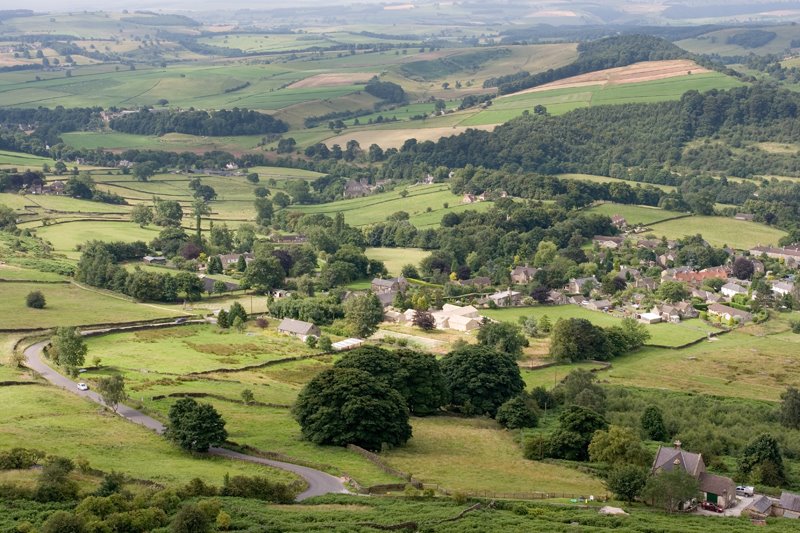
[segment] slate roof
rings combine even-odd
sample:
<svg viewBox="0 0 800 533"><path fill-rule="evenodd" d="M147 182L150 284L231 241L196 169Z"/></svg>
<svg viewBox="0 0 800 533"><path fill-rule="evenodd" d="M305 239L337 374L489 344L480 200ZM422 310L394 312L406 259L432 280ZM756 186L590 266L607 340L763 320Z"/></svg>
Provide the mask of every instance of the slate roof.
<svg viewBox="0 0 800 533"><path fill-rule="evenodd" d="M783 509L796 512L800 512L800 495L784 491L781 495L780 500L780 505Z"/></svg>
<svg viewBox="0 0 800 533"><path fill-rule="evenodd" d="M769 497L762 495L752 501L748 508L760 514L769 514L771 508L773 504L771 499Z"/></svg>
<svg viewBox="0 0 800 533"><path fill-rule="evenodd" d="M278 331L302 335L310 335L315 333L318 329L314 324L289 318L284 318L278 327Z"/></svg>
<svg viewBox="0 0 800 533"><path fill-rule="evenodd" d="M704 471L704 465L701 454L691 453L679 448L660 446L656 455L652 468L653 471L660 469L664 471L670 471L677 467L681 468L692 475L697 476L699 472Z"/></svg>
<svg viewBox="0 0 800 533"><path fill-rule="evenodd" d="M704 492L719 495L727 494L727 495L732 496L735 492L735 486L733 482L730 478L704 472L700 474L699 480L700 490Z"/></svg>

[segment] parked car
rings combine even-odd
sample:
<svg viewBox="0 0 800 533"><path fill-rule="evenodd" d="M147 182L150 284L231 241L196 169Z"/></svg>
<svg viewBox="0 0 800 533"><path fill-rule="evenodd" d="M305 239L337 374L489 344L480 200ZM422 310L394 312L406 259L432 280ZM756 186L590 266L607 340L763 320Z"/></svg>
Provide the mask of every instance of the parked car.
<svg viewBox="0 0 800 533"><path fill-rule="evenodd" d="M723 508L714 503L706 501L704 501L701 505L703 509L708 510L714 512L721 513L723 512Z"/></svg>
<svg viewBox="0 0 800 533"><path fill-rule="evenodd" d="M87 391L89 388L87 384L82 382L81 382L77 384L77 389L81 391Z"/></svg>
<svg viewBox="0 0 800 533"><path fill-rule="evenodd" d="M737 486L736 489L736 496L752 497L754 494L754 487L752 486Z"/></svg>

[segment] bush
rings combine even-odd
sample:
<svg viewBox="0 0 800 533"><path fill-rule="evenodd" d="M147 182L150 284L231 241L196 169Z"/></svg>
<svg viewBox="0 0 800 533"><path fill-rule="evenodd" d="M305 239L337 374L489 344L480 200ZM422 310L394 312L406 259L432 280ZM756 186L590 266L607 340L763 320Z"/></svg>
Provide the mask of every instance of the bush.
<svg viewBox="0 0 800 533"><path fill-rule="evenodd" d="M249 498L278 503L291 503L294 499L294 495L287 484L272 482L265 477L259 476L235 476L231 478L226 476L223 486L219 493L222 496Z"/></svg>
<svg viewBox="0 0 800 533"><path fill-rule="evenodd" d="M496 414L496 420L504 427L510 429L515 429L529 427L535 427L538 423L538 417L527 399L520 395L507 401L501 405Z"/></svg>
<svg viewBox="0 0 800 533"><path fill-rule="evenodd" d="M41 533L82 533L87 531L86 525L84 519L66 511L56 511L46 520L41 529Z"/></svg>
<svg viewBox="0 0 800 533"><path fill-rule="evenodd" d="M27 295L26 299L26 303L27 307L37 309L42 309L45 307L46 303L45 297L41 291L32 291Z"/></svg>
<svg viewBox="0 0 800 533"><path fill-rule="evenodd" d="M41 459L45 457L45 452L33 449L18 448L14 448L5 452L0 452L0 470L25 469L29 469L37 464Z"/></svg>
<svg viewBox="0 0 800 533"><path fill-rule="evenodd" d="M170 529L173 533L205 533L211 530L210 520L198 505L189 503L183 506L173 520Z"/></svg>

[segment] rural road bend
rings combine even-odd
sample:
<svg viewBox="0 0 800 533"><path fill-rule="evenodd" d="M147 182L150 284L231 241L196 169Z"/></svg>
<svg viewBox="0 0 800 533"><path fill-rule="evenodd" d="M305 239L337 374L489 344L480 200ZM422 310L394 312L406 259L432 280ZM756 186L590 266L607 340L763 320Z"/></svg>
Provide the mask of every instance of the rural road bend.
<svg viewBox="0 0 800 533"><path fill-rule="evenodd" d="M297 496L296 500L300 501L316 496L332 493L349 493L341 479L321 471L299 465L252 456L222 448L211 448L208 453L212 455L269 466L291 472L303 478L308 485L307 489ZM47 364L43 359L43 351L50 341L42 341L28 347L23 351L26 358L26 366L39 374L51 384L104 406L103 400L100 395L92 391L81 391L77 389L77 382L59 373ZM129 421L143 426L162 435L166 428L161 422L137 410L120 403L117 408L117 413Z"/></svg>

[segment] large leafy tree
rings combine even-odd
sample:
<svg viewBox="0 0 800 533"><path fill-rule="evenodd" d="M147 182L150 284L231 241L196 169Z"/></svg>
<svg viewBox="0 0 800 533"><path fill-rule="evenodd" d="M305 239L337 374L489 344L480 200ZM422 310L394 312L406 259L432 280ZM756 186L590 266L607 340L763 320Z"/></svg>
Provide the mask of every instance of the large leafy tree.
<svg viewBox="0 0 800 533"><path fill-rule="evenodd" d="M181 448L191 451L205 452L212 446L217 446L223 443L227 438L227 433L224 420L211 404L201 404L190 398L183 398L174 403L168 413L169 421L166 436L178 444Z"/></svg>
<svg viewBox="0 0 800 533"><path fill-rule="evenodd" d="M496 420L504 427L510 429L515 429L529 427L535 427L539 421L534 406L535 404L533 400L522 395L519 395L503 403L498 409L496 416Z"/></svg>
<svg viewBox="0 0 800 533"><path fill-rule="evenodd" d="M672 303L684 300L690 295L686 284L678 281L663 281L656 292L658 297L667 302Z"/></svg>
<svg viewBox="0 0 800 533"><path fill-rule="evenodd" d="M642 498L654 505L662 508L667 512L671 513L679 509L679 505L699 496L699 483L694 477L682 469L676 468L669 471L659 473L650 477L642 491Z"/></svg>
<svg viewBox="0 0 800 533"><path fill-rule="evenodd" d="M403 396L384 381L356 368L332 368L315 376L299 394L293 413L300 426L304 437L314 443L342 446L355 444L371 451L378 451L386 444L395 446L404 444L411 436L412 431L409 422L409 414Z"/></svg>
<svg viewBox="0 0 800 533"><path fill-rule="evenodd" d="M550 456L570 460L585 461L589 459L589 445L595 432L606 429L607 423L604 417L591 409L576 405L572 405L562 412L559 418L559 426L549 439Z"/></svg>
<svg viewBox="0 0 800 533"><path fill-rule="evenodd" d="M513 356L479 346L468 346L450 352L439 363L450 393L450 403L467 414L487 414L493 417L501 405L524 390L524 385L519 368Z"/></svg>
<svg viewBox="0 0 800 533"><path fill-rule="evenodd" d="M644 466L648 461L649 455L643 447L641 440L635 431L627 427L613 425L607 430L599 430L594 433L588 448L589 455L592 462L603 462L610 465L629 464Z"/></svg>
<svg viewBox="0 0 800 533"><path fill-rule="evenodd" d="M357 369L367 372L376 378L383 380L403 396L411 413L418 416L430 414L447 402L447 389L439 366L434 356L411 350L390 351L374 346L366 346L348 352L336 363L336 367Z"/></svg>
<svg viewBox="0 0 800 533"><path fill-rule="evenodd" d="M607 488L612 491L617 498L632 503L636 497L640 495L647 481L647 469L634 465L621 465L611 469L605 481Z"/></svg>
<svg viewBox="0 0 800 533"><path fill-rule="evenodd" d="M557 321L551 334L550 355L561 361L576 361L588 359L607 360L611 356L611 351L605 331L600 327L593 325L589 320L578 318L570 318Z"/></svg>
<svg viewBox="0 0 800 533"><path fill-rule="evenodd" d="M740 473L746 476L752 475L757 482L772 486L780 486L785 483L786 478L781 450L777 440L771 435L766 433L756 436L744 448L738 465Z"/></svg>
<svg viewBox="0 0 800 533"><path fill-rule="evenodd" d="M120 403L125 400L127 396L125 390L125 381L122 375L118 374L112 376L100 378L97 383L97 389L105 404L110 407L115 411Z"/></svg>
<svg viewBox="0 0 800 533"><path fill-rule="evenodd" d="M370 292L366 294L347 299L344 306L345 317L353 334L358 337L366 338L373 334L377 329L378 324L383 320L383 306L377 296Z"/></svg>
<svg viewBox="0 0 800 533"><path fill-rule="evenodd" d="M71 370L76 369L84 364L87 347L83 338L77 328L71 327L58 327L51 339L51 343L50 353L54 355L54 359L61 365Z"/></svg>
<svg viewBox="0 0 800 533"><path fill-rule="evenodd" d="M483 325L479 331L477 337L479 344L511 355L517 357L521 356L523 348L530 344L518 325L505 322L491 322Z"/></svg>
<svg viewBox="0 0 800 533"><path fill-rule="evenodd" d="M283 284L285 277L285 273L277 258L270 256L256 258L247 265L243 278L245 285L252 288L261 293L265 293L273 289L278 288Z"/></svg>

